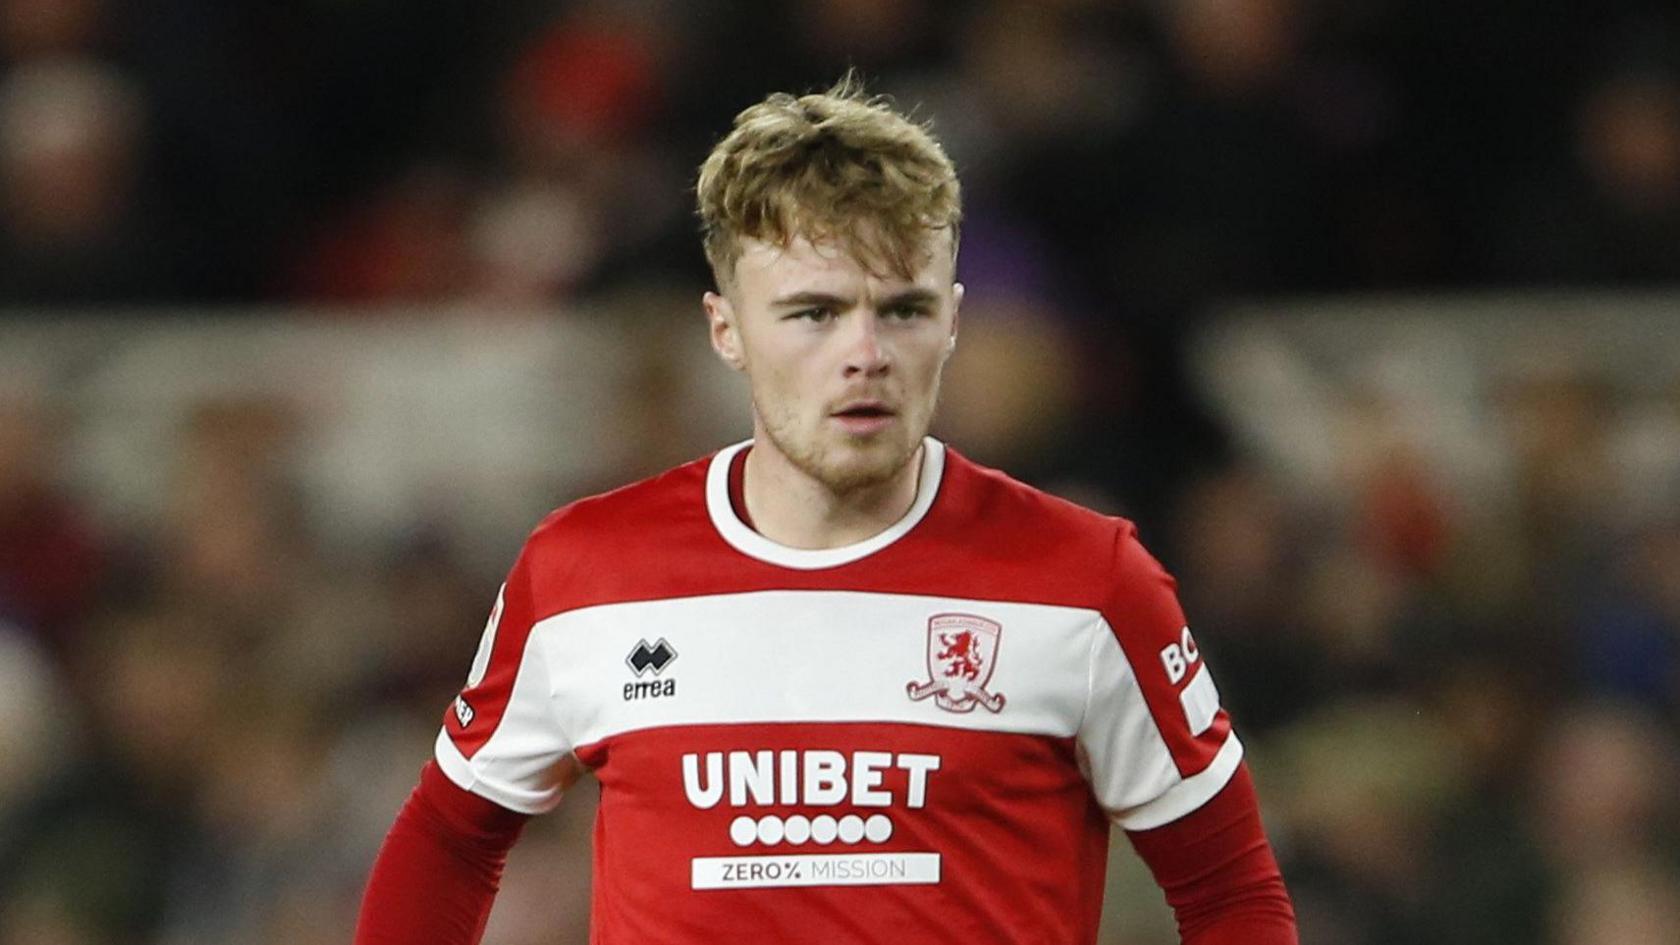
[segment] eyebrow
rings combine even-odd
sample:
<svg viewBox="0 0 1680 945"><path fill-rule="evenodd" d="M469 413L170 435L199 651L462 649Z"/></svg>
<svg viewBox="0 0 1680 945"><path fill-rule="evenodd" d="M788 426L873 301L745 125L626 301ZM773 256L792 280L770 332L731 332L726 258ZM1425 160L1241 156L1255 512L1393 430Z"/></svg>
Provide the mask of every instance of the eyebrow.
<svg viewBox="0 0 1680 945"><path fill-rule="evenodd" d="M775 299L769 304L773 307L806 306L828 306L843 308L853 304L853 299L824 292L807 291L795 293ZM883 309L912 304L932 304L937 302L939 298L938 293L924 288L912 288L889 295L881 299L878 307Z"/></svg>

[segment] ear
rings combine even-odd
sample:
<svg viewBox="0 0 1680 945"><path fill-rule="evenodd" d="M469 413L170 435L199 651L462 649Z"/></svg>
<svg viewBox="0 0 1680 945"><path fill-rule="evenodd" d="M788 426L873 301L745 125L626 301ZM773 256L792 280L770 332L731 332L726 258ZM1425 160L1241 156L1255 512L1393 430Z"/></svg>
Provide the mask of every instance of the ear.
<svg viewBox="0 0 1680 945"><path fill-rule="evenodd" d="M965 294L965 286L960 283L953 283L952 301L953 300L950 334L946 347L944 356L948 358L955 350L956 346L961 303Z"/></svg>
<svg viewBox="0 0 1680 945"><path fill-rule="evenodd" d="M744 370L745 358L733 307L726 297L716 292L706 292L703 297L703 306L708 322L709 336L713 349L726 364L737 371Z"/></svg>

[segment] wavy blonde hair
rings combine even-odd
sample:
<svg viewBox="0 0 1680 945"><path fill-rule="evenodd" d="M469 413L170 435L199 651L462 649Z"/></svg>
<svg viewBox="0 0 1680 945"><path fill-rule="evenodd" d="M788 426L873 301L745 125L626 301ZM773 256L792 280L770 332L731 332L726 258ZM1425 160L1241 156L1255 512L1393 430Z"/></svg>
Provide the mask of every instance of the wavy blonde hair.
<svg viewBox="0 0 1680 945"><path fill-rule="evenodd" d="M828 91L796 97L779 92L742 111L700 168L696 188L706 256L720 288L729 285L745 239L751 238L786 247L795 237L836 241L872 271L909 276L924 262L930 234L949 227L954 253L961 216L960 188L952 162L928 128L899 113L885 97L867 95L856 75L849 73Z"/></svg>

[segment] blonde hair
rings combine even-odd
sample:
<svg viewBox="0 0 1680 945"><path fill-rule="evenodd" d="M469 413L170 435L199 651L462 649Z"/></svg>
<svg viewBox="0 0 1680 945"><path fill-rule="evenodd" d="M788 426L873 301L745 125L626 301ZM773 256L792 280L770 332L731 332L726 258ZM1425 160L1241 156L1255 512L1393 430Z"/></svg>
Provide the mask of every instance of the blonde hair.
<svg viewBox="0 0 1680 945"><path fill-rule="evenodd" d="M700 168L696 186L705 253L721 288L730 281L745 238L786 246L796 237L836 241L872 271L909 275L920 267L930 233L949 227L954 253L961 216L960 188L952 162L927 127L912 122L883 97L867 95L856 76L850 72L827 92L796 97L779 92L742 111Z"/></svg>

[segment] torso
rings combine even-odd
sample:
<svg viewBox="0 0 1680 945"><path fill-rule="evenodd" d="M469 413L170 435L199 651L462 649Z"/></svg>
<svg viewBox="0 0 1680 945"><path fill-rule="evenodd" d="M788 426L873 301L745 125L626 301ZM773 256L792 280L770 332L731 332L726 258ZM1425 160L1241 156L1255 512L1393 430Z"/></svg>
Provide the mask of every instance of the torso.
<svg viewBox="0 0 1680 945"><path fill-rule="evenodd" d="M530 761L568 748L598 778L602 793L595 834L594 939L599 942L892 941L927 935L969 943L1093 942L1115 799L1099 799L1088 774L1094 666L1126 658L1115 641L1114 548L1125 523L1054 500L930 444L927 489L906 519L880 539L828 552L797 552L757 539L733 513L723 479L728 455L563 510L533 536L523 559L529 625L498 633L488 667L517 660L500 705L490 678L482 695L466 690L475 724L446 726L438 752L451 777L509 806L540 810L553 800ZM1102 767L1166 765L1171 777L1126 770L1099 778L1100 785L1179 778L1200 763L1175 747L1172 752L1102 748ZM1229 731L1221 713L1186 750L1212 757ZM1141 718L1103 725L1103 732L1148 723L1140 695Z"/></svg>

